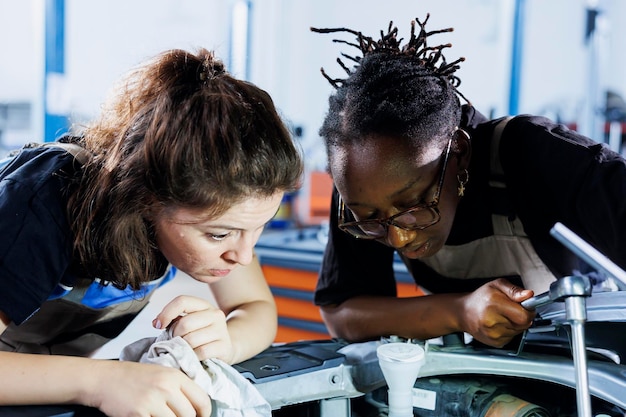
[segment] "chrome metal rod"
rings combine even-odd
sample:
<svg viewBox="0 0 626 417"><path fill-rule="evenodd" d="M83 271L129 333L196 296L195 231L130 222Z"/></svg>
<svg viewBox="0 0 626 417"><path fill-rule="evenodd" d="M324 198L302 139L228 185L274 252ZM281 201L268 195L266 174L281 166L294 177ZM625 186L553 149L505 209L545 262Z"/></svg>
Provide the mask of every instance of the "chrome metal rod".
<svg viewBox="0 0 626 417"><path fill-rule="evenodd" d="M558 240L575 254L593 267L616 279L618 282L616 283L621 290L626 290L626 272L614 263L608 258L577 235L563 224L557 222L551 229L550 234Z"/></svg>
<svg viewBox="0 0 626 417"><path fill-rule="evenodd" d="M591 400L588 375L586 350L585 333L584 326L586 319L586 302L584 297L570 297L565 300L566 308L567 318L572 330L572 351L576 376L576 390L578 417L591 417Z"/></svg>
<svg viewBox="0 0 626 417"><path fill-rule="evenodd" d="M576 373L576 390L578 414L579 417L591 417L591 402L587 369L586 352L583 344L583 350L577 349L577 343L574 342L573 350L574 362ZM575 322L571 324L572 333L573 339L584 339L584 328L582 323Z"/></svg>

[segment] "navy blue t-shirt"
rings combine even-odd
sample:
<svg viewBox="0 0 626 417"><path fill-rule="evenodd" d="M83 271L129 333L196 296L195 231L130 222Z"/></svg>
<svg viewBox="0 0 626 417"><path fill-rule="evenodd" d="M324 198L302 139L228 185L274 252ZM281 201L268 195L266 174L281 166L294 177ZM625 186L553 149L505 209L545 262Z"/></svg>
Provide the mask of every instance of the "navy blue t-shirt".
<svg viewBox="0 0 626 417"><path fill-rule="evenodd" d="M69 287L72 283L72 277L67 274L72 256L72 239L66 213L67 197L70 185L70 178L79 166L74 157L63 149L55 147L36 147L21 150L9 163L0 170L0 250L0 309L18 325L35 312L39 307L53 292L58 284L65 281Z"/></svg>

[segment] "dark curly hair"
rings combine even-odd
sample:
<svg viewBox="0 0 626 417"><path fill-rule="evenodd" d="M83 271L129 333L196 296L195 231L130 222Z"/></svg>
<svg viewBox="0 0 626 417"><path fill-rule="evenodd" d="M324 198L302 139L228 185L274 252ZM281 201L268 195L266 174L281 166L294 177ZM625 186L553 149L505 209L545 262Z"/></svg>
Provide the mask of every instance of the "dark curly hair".
<svg viewBox="0 0 626 417"><path fill-rule="evenodd" d="M429 16L422 22L418 19L411 22L411 32L409 40L404 46L398 37L398 29L390 22L386 35L382 30L379 41L348 28L323 29L311 28L313 32L322 33L345 32L356 36L356 43L335 39L334 42L346 44L359 50L362 56L341 55L355 64L351 70L340 58L336 60L347 74L347 78L332 78L321 68L322 74L337 91L329 98L329 109L319 133L325 140L326 148L360 140L371 135L406 138L418 147L428 146L433 140L445 137L458 125L461 115L460 97L469 103L457 88L460 84L460 79L454 75L464 57L448 64L442 52L452 44L445 44L433 47L427 46L427 39L430 35L454 31L450 28L429 32L425 28ZM420 29L416 34L416 23Z"/></svg>

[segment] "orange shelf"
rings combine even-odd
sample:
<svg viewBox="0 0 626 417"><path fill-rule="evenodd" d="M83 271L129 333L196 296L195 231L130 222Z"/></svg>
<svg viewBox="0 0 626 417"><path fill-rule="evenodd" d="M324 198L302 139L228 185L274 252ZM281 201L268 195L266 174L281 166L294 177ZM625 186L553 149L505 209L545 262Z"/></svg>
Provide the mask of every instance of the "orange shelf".
<svg viewBox="0 0 626 417"><path fill-rule="evenodd" d="M331 177L327 172L317 171L310 172L311 185L309 206L310 208L310 217L313 219L320 219L320 221L325 221L329 218L332 194L333 185Z"/></svg>
<svg viewBox="0 0 626 417"><path fill-rule="evenodd" d="M307 291L314 291L317 282L318 274L314 272L291 269L267 265L262 265L262 269L264 273L266 280L270 286Z"/></svg>
<svg viewBox="0 0 626 417"><path fill-rule="evenodd" d="M403 283L397 283L397 291L398 297L412 297L425 295L422 289L415 284Z"/></svg>
<svg viewBox="0 0 626 417"><path fill-rule="evenodd" d="M280 343L285 343L301 341L308 340L321 340L330 339L330 336L327 334L303 330L293 328L285 326L279 326L275 340L275 342Z"/></svg>
<svg viewBox="0 0 626 417"><path fill-rule="evenodd" d="M276 302L279 316L302 320L306 320L316 322L323 323L323 321L318 307L311 302L279 296L275 296L274 298Z"/></svg>

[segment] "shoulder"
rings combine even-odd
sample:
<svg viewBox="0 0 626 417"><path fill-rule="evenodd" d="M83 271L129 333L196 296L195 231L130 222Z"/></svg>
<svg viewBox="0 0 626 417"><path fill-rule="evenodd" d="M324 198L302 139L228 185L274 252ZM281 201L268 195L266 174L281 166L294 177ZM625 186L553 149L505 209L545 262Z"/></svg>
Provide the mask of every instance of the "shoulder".
<svg viewBox="0 0 626 417"><path fill-rule="evenodd" d="M61 148L47 147L28 147L21 150L0 172L0 214L5 218L23 219L24 225L31 225L33 217L39 221L50 220L52 224L60 224L66 217L67 192L74 179L75 168L73 156ZM10 225L3 225L2 230L11 229Z"/></svg>
<svg viewBox="0 0 626 417"><path fill-rule="evenodd" d="M37 146L33 147L26 147L22 149L6 163L6 165L0 169L0 186L4 187L10 184L20 184L22 188L30 189L35 192L48 185L55 186L60 186L68 182L75 172L78 166L75 162L74 157L65 150L61 148L53 146Z"/></svg>
<svg viewBox="0 0 626 417"><path fill-rule="evenodd" d="M522 163L533 165L553 166L558 170L566 170L583 171L590 165L608 161L621 159L620 155L610 150L604 143L592 139L576 131L565 125L540 116L520 115L510 120L503 132L500 148L500 156L504 165ZM558 164L553 163L558 160Z"/></svg>
<svg viewBox="0 0 626 417"><path fill-rule="evenodd" d="M564 145L571 145L586 148L595 148L599 146L598 142L583 135L566 125L541 116L525 115L514 116L505 127L504 135L507 137L521 139L532 143L550 141L548 144L561 142Z"/></svg>

